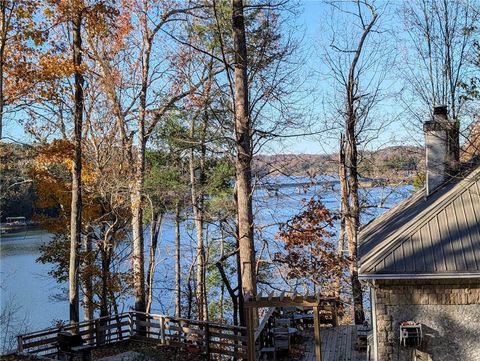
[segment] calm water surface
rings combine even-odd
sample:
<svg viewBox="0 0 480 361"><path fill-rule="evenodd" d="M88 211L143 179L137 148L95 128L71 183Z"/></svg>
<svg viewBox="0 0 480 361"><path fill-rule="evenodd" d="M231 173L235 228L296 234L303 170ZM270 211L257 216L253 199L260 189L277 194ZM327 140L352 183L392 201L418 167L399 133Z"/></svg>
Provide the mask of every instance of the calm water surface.
<svg viewBox="0 0 480 361"><path fill-rule="evenodd" d="M39 255L39 247L50 239L50 235L41 230L30 230L14 234L2 235L0 239L0 275L1 279L0 302L2 309L13 306L16 310L15 321L18 325L26 320L25 325L28 330L35 330L51 326L58 320L68 320L67 284L57 284L52 277L47 274L51 266L35 262ZM258 224L270 225L263 230L262 238L270 239L279 228L273 223L285 220L296 214L301 207L302 199L307 199L316 193L321 195L322 200L329 209L337 209L339 201L336 190L328 190L312 188L305 193L292 188L285 188L277 195L270 195L264 190L258 190L255 196L256 218ZM173 259L174 251L173 242L174 232L172 219L167 216L160 236L158 265L156 271L156 279L164 287L157 295L153 310L157 312L170 312L173 299L173 288L174 274ZM390 195L385 205L388 207L393 205L410 194L411 187L400 187L396 188L376 188L368 190L368 199L375 203L386 195ZM194 255L194 236L191 224L188 220L182 227L183 231L182 240L186 258L192 259ZM364 217L364 222L385 210L384 208L372 209L372 213ZM121 305L121 310L128 310L131 304L131 299L126 299ZM148 243L148 233L146 233L146 243Z"/></svg>

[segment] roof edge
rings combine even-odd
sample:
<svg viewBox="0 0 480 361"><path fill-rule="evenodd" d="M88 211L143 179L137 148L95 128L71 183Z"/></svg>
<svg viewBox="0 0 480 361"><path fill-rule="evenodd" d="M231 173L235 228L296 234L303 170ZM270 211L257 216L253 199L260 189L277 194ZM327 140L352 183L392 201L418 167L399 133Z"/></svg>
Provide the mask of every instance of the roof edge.
<svg viewBox="0 0 480 361"><path fill-rule="evenodd" d="M360 257L360 268L370 268L374 265L386 254L392 250L399 243L398 239L400 235L411 235L425 222L432 218L438 212L432 212L432 209L442 209L451 202L455 200L455 196L465 191L469 187L463 187L467 182L472 184L479 180L476 178L480 176L480 166L477 166L470 171L465 177L452 186L454 187L442 195L431 204L420 212L415 219L413 219L399 227L396 231L389 235L369 251ZM448 183L447 181L444 185L445 187ZM358 236L361 237L361 232Z"/></svg>
<svg viewBox="0 0 480 361"><path fill-rule="evenodd" d="M423 274L377 274L359 274L359 279L363 280L384 279L455 279L462 278L460 279L471 278L480 278L480 272L472 273L462 273L448 272L450 273L445 273L429 274L431 273Z"/></svg>

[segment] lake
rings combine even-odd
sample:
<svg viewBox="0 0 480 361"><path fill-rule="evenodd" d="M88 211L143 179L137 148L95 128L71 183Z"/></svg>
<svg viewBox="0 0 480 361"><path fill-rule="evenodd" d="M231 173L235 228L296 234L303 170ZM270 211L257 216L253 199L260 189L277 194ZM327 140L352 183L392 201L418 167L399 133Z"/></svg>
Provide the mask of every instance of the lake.
<svg viewBox="0 0 480 361"><path fill-rule="evenodd" d="M48 273L52 266L35 262L39 255L39 247L50 239L51 235L41 230L30 230L24 232L2 235L0 241L0 274L1 278L0 301L2 310L15 309L12 325L16 328L31 330L41 329L54 325L55 320L68 320L67 284L58 284ZM282 188L277 193L264 188L256 191L254 199L256 223L262 228L262 233L256 233L257 238L267 239L273 251L280 246L273 240L278 228L277 223L287 220L302 208L302 199L309 199L312 195L320 196L326 207L332 210L339 209L338 186L331 187L313 186L305 191L295 187ZM152 312L173 313L174 251L173 243L174 237L174 226L172 216L166 216L160 236L157 260L158 264L155 275L157 282L162 286L157 290ZM381 208L368 208L369 213L362 216L363 224L411 194L412 187L406 185L400 187L383 187L363 189L362 194L372 204L384 203ZM184 255L181 259L190 260L195 256L195 236L191 220L186 220L182 225L182 245ZM120 305L121 310L128 310L132 304L132 300L128 297ZM183 272L187 272L188 262L184 261ZM207 235L213 239L214 233L206 231ZM1 327L1 332L5 334L5 323ZM146 243L148 243L148 230L145 231Z"/></svg>

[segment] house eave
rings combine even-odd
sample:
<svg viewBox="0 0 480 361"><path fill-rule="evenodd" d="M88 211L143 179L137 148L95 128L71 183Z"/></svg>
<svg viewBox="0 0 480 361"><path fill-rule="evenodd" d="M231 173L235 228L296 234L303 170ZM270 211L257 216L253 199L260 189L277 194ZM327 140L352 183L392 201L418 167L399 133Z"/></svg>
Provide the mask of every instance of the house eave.
<svg viewBox="0 0 480 361"><path fill-rule="evenodd" d="M450 272L452 273L420 274L359 274L359 279L364 280L387 279L457 279L476 278L480 278L480 272L470 273L460 273Z"/></svg>
<svg viewBox="0 0 480 361"><path fill-rule="evenodd" d="M372 274L379 271L376 266L381 262L398 247L408 240L412 236L418 233L420 229L446 209L448 205L452 204L465 193L470 192L470 188L480 183L480 165L475 165L472 169L459 174L459 176L451 178L444 186L439 187L425 199L423 190L410 197L411 203L399 203L404 205L404 209L413 209L415 213L410 212L398 213L398 206L383 214L360 231L358 252L360 268L360 272L364 274ZM396 224L396 230L387 229L388 233L381 224L387 224L397 216L401 218L406 218L402 223ZM462 200L462 209L457 210L462 215L466 223L467 213L472 219L477 216L471 216L474 205L470 205L467 212ZM424 267L437 275L435 264ZM472 273L461 269L454 272L455 277L461 273ZM472 226L472 233L477 233L478 227ZM362 248L362 244L367 244L368 248ZM478 266L477 260L473 259L472 261ZM473 197L470 193L470 201L473 202ZM474 254L479 249L473 248ZM465 254L460 254L459 257L465 257ZM402 267L407 270L410 267ZM442 243L440 238L438 243ZM404 259L400 255L400 260ZM465 238L470 237L466 234Z"/></svg>

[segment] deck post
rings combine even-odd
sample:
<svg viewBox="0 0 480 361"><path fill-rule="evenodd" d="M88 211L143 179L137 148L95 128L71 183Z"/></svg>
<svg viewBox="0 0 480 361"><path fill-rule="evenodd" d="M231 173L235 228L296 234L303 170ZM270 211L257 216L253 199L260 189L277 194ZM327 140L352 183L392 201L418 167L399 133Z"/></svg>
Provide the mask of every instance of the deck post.
<svg viewBox="0 0 480 361"><path fill-rule="evenodd" d="M315 359L316 361L320 361L322 360L321 351L321 344L320 329L319 308L318 306L314 306L313 309L314 319L314 323L315 353Z"/></svg>
<svg viewBox="0 0 480 361"><path fill-rule="evenodd" d="M333 303L333 314L332 316L333 320L333 325L334 327L338 325L338 312L337 303L337 299L335 299L335 301Z"/></svg>
<svg viewBox="0 0 480 361"><path fill-rule="evenodd" d="M206 351L207 359L210 360L210 333L209 324L207 321L205 324L205 333L204 335L205 339Z"/></svg>
<svg viewBox="0 0 480 361"><path fill-rule="evenodd" d="M96 346L100 346L100 345L104 344L105 338L104 330L103 329L102 324L105 322L101 319L95 319L95 330Z"/></svg>
<svg viewBox="0 0 480 361"><path fill-rule="evenodd" d="M255 361L256 357L255 350L255 339L254 324L253 309L251 308L245 308L247 329L247 341L248 357L248 361Z"/></svg>
<svg viewBox="0 0 480 361"><path fill-rule="evenodd" d="M129 327L129 331L130 337L132 337L134 333L134 323L133 318L132 311L129 311L128 314Z"/></svg>
<svg viewBox="0 0 480 361"><path fill-rule="evenodd" d="M23 350L23 337L21 336L17 336L17 350L19 353L23 352L24 348Z"/></svg>
<svg viewBox="0 0 480 361"><path fill-rule="evenodd" d="M165 319L162 315L159 319L160 323L160 332L161 344L164 345L165 345Z"/></svg>

